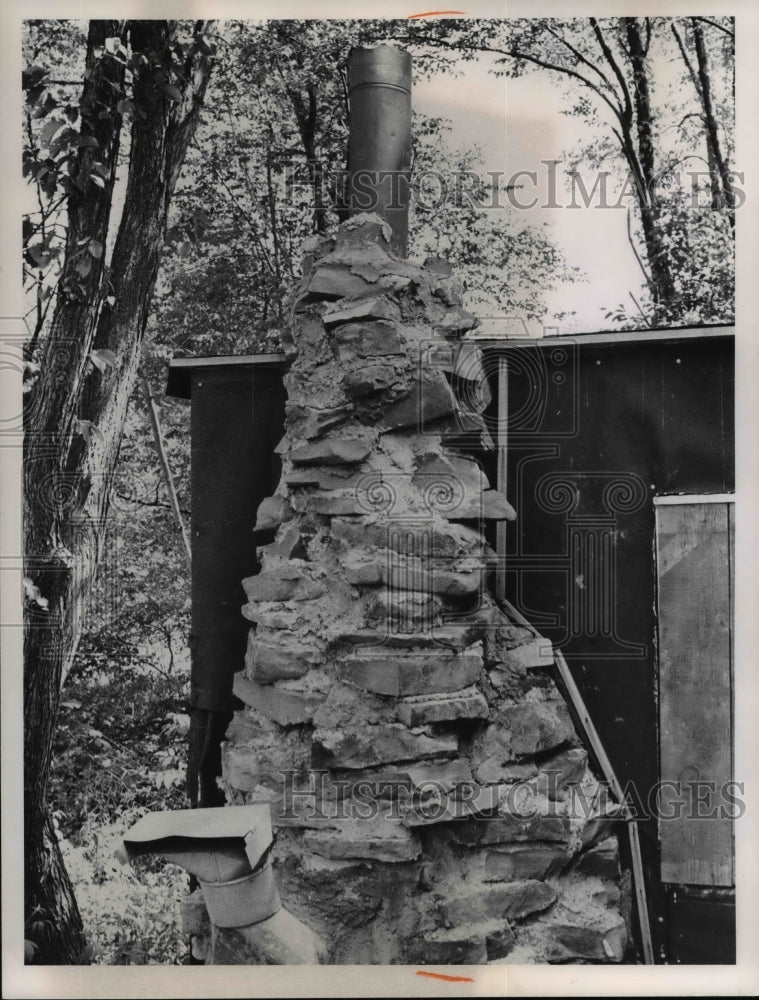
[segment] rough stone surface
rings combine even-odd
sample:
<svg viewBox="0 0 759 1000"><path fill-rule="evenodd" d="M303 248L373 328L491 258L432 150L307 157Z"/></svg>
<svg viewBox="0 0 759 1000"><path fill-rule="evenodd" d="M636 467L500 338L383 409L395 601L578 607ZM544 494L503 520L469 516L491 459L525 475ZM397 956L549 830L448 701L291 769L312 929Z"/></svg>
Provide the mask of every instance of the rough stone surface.
<svg viewBox="0 0 759 1000"><path fill-rule="evenodd" d="M364 358L399 354L402 350L401 339L396 328L392 323L380 319L372 322L356 323L346 323L336 328L333 335L334 341L338 347L340 359L351 360L354 356Z"/></svg>
<svg viewBox="0 0 759 1000"><path fill-rule="evenodd" d="M524 846L496 845L487 851L484 869L484 878L488 881L509 881L521 879L545 879L559 874L568 863L572 856L568 849L552 844L535 843Z"/></svg>
<svg viewBox="0 0 759 1000"><path fill-rule="evenodd" d="M275 602L293 600L311 600L325 594L325 587L322 582L310 579L297 570L286 567L281 569L271 570L243 580L242 584L249 602Z"/></svg>
<svg viewBox="0 0 759 1000"><path fill-rule="evenodd" d="M443 905L444 912L448 921L455 925L485 919L505 918L514 921L547 909L556 901L556 893L546 882L535 880L527 880L498 884L490 884L475 886L464 889L455 897L449 897Z"/></svg>
<svg viewBox="0 0 759 1000"><path fill-rule="evenodd" d="M248 601L242 613L256 624L234 690L247 706L235 714L222 747L222 785L230 803L268 802L277 836L271 855L284 905L296 921L324 939L325 949L282 949L276 935L265 942L220 935L211 950L213 961L324 961L349 964L619 961L625 945L621 892L612 815L585 816L574 808L579 793L588 803L599 789L550 673L551 644L509 619L485 588L496 559L484 536L484 521L514 519L515 512L467 451L494 446L484 417L491 395L478 343L461 338L477 321L462 308L462 285L439 260L426 267L390 255L388 225L377 216L355 216L331 235L306 241L302 281L282 337L289 357L285 434L275 450L283 462L277 493L259 507L257 528L277 531L273 541L256 549L262 572L244 581ZM196 953L201 954L210 935L198 933Z"/></svg>
<svg viewBox="0 0 759 1000"><path fill-rule="evenodd" d="M328 407L312 407L290 404L286 404L286 413L292 429L298 436L308 439L317 438L332 428L344 423L351 416L351 406L343 405Z"/></svg>
<svg viewBox="0 0 759 1000"><path fill-rule="evenodd" d="M554 841L567 844L571 833L569 817L561 815L551 815L521 816L511 814L472 822L455 830L454 839L461 844L484 845L507 843L517 841Z"/></svg>
<svg viewBox="0 0 759 1000"><path fill-rule="evenodd" d="M361 794L370 787L378 801L399 805L399 816L407 804L412 810L417 805L424 805L427 799L436 797L438 792L453 793L461 784L468 785L472 782L471 770L464 759L414 762L397 762L374 769L363 769L359 771L335 771L335 777L339 782L339 792L345 799Z"/></svg>
<svg viewBox="0 0 759 1000"><path fill-rule="evenodd" d="M574 728L567 707L563 701L548 701L544 702L526 702L519 705L504 707L496 715L492 726L487 729L483 741L483 753L502 754L503 761L516 759L554 749L574 738Z"/></svg>
<svg viewBox="0 0 759 1000"><path fill-rule="evenodd" d="M289 726L304 723L312 719L314 714L324 699L324 695L256 683L238 674L234 678L233 693L248 705L257 709L269 719L282 726Z"/></svg>
<svg viewBox="0 0 759 1000"><path fill-rule="evenodd" d="M553 651L552 644L547 640L539 637L526 644L517 646L504 654L501 659L501 665L505 668L521 668L526 669L542 667L550 667L553 663Z"/></svg>
<svg viewBox="0 0 759 1000"><path fill-rule="evenodd" d="M487 951L486 936L481 928L474 928L468 931L464 929L440 930L432 932L424 937L410 940L406 950L406 961L411 964L456 965L473 965L482 964L487 961Z"/></svg>
<svg viewBox="0 0 759 1000"><path fill-rule="evenodd" d="M342 662L340 669L340 677L361 688L380 694L396 696L416 695L428 692L444 692L457 691L473 683L479 676L482 669L482 658L478 652L455 654L398 651L391 654L387 653L362 657L354 656Z"/></svg>
<svg viewBox="0 0 759 1000"><path fill-rule="evenodd" d="M411 731L402 725L367 726L359 731L351 733L317 730L313 734L314 763L319 767L340 768L366 768L389 762L451 756L457 752L458 746L456 736L434 737Z"/></svg>
<svg viewBox="0 0 759 1000"><path fill-rule="evenodd" d="M377 862L396 862L413 861L421 854L421 848L417 837L403 825L386 820L373 819L369 821L349 820L343 821L335 829L327 830L308 831L303 838L308 847L323 857L334 859L350 859L361 858Z"/></svg>
<svg viewBox="0 0 759 1000"><path fill-rule="evenodd" d="M358 275L353 274L344 267L334 264L323 263L314 270L308 285L308 291L311 297L327 297L331 298L350 297L361 295L370 287L368 282Z"/></svg>
<svg viewBox="0 0 759 1000"><path fill-rule="evenodd" d="M431 723L462 719L483 719L488 717L489 711L487 702L482 694L473 686L460 691L456 691L448 695L440 695L434 698L417 696L398 703L398 718L410 727Z"/></svg>
<svg viewBox="0 0 759 1000"><path fill-rule="evenodd" d="M627 939L627 934L624 924L619 924L605 932L588 927L569 924L555 924L550 926L550 936L547 941L548 962L565 962L575 960L583 960L601 962L620 962L624 956Z"/></svg>
<svg viewBox="0 0 759 1000"><path fill-rule="evenodd" d="M252 637L249 643L246 659L246 668L252 678L262 684L301 677L309 671L313 662L313 653L309 651L284 648L274 646Z"/></svg>
<svg viewBox="0 0 759 1000"><path fill-rule="evenodd" d="M259 506L254 530L259 531L276 528L281 524L292 519L294 512L285 498L277 495L264 499Z"/></svg>
<svg viewBox="0 0 759 1000"><path fill-rule="evenodd" d="M421 429L425 424L456 411L456 405L452 390L443 376L435 372L428 372L422 378L420 382L415 384L410 393L387 409L378 424L380 431L392 431L404 428L412 428Z"/></svg>
<svg viewBox="0 0 759 1000"><path fill-rule="evenodd" d="M323 321L326 327L332 327L338 324L370 319L383 319L397 322L399 318L399 312L397 307L391 299L383 297L373 297L345 304L338 303L327 308L323 315Z"/></svg>
<svg viewBox="0 0 759 1000"><path fill-rule="evenodd" d="M311 464L338 465L358 463L367 457L371 450L371 443L360 439L327 438L315 443L297 448L290 452L290 459L297 464Z"/></svg>
<svg viewBox="0 0 759 1000"><path fill-rule="evenodd" d="M612 880L618 879L620 875L619 862L619 848L617 838L613 836L607 838L585 852L580 854L574 867L574 871L581 874Z"/></svg>
<svg viewBox="0 0 759 1000"><path fill-rule="evenodd" d="M511 927L507 922L498 921L496 925L486 933L486 941L487 957L488 961L492 961L496 959L502 958L509 954L513 948L516 940L514 933Z"/></svg>
<svg viewBox="0 0 759 1000"><path fill-rule="evenodd" d="M585 774L587 767L588 756L587 751L581 748L574 748L559 753L541 761L540 767L538 788L545 793L548 798L553 800L560 799L570 787L579 783Z"/></svg>

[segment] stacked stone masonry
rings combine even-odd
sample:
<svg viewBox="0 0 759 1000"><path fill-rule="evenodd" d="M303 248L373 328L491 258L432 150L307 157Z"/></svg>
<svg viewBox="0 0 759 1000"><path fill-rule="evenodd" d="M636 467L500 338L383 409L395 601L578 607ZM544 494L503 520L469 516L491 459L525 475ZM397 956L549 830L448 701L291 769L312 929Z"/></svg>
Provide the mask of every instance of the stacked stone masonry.
<svg viewBox="0 0 759 1000"><path fill-rule="evenodd" d="M291 358L280 486L258 509L256 528L276 529L275 541L259 549L260 573L242 582L248 599L242 611L252 624L245 668L236 676L235 693L246 706L231 723L223 749L223 784L230 804L269 801L276 835L273 863L285 907L323 938L331 963L620 962L628 951L627 897L619 866L615 814L591 770L564 702L552 679L550 643L511 622L487 591L495 556L484 539L484 523L517 516L463 446L493 447L483 414L490 400L479 349L466 335L477 323L462 307L456 279L441 260L418 266L390 255L387 226L375 216L357 216L308 249L286 348ZM216 940L216 953L234 961L234 943ZM235 960L256 962L256 954L238 954Z"/></svg>

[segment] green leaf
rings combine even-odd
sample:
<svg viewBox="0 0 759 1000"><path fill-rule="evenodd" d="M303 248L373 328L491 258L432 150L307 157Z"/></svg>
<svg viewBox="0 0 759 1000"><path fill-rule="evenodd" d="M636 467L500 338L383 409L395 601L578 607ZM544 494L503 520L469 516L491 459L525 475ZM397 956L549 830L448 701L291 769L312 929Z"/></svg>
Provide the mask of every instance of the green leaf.
<svg viewBox="0 0 759 1000"><path fill-rule="evenodd" d="M92 172L89 179L97 186L103 190L105 186L105 182L103 178Z"/></svg>

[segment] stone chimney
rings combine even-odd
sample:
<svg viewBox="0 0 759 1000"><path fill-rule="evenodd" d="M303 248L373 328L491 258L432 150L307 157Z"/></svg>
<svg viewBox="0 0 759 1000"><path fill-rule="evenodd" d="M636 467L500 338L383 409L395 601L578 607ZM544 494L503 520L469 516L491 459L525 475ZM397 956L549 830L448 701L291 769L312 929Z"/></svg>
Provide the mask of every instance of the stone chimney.
<svg viewBox="0 0 759 1000"><path fill-rule="evenodd" d="M356 214L333 235L308 246L287 347L291 360L280 486L258 509L256 529L276 529L275 541L259 550L261 573L243 581L248 601L242 612L252 623L245 667L236 677L235 692L246 706L231 723L223 749L223 784L229 804L269 803L276 836L272 857L283 905L325 941L330 963L620 962L625 956L627 937L613 809L602 794L552 676L550 644L511 621L491 597L487 584L495 557L482 531L487 521L516 517L506 497L491 488L479 464L460 444L492 445L482 414L490 399L478 346L464 337L477 321L462 308L456 275L438 259L423 266L401 259L405 235L377 214ZM238 944L220 943L225 962L255 963L262 958Z"/></svg>

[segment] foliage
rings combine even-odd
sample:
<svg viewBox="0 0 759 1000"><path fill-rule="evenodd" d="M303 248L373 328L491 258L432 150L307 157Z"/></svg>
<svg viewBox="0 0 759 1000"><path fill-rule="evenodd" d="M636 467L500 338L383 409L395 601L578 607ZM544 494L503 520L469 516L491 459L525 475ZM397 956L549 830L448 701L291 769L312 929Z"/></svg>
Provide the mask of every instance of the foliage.
<svg viewBox="0 0 759 1000"><path fill-rule="evenodd" d="M732 248L724 253L726 243L731 243L737 203L732 170L734 115L734 36L731 17L524 18L411 22L398 37L415 46L434 46L454 59L473 60L485 51L495 58L494 72L511 78L533 73L549 74L565 87L565 113L586 124L589 140L568 153L568 165L575 169L607 171L630 185L636 213L628 232L645 275L644 295L633 318L624 305L606 315L626 325L664 325L690 323L731 322L734 315L734 274ZM690 208L691 172L698 170L707 175L711 205L717 217ZM703 266L705 258L714 263L711 271Z"/></svg>
<svg viewBox="0 0 759 1000"><path fill-rule="evenodd" d="M108 824L134 808L184 808L184 761L189 718L186 714L187 672L174 675L156 670L121 636L113 636L105 632L85 635L65 686L54 740L49 799L62 836L77 843L78 831L90 824Z"/></svg>
<svg viewBox="0 0 759 1000"><path fill-rule="evenodd" d="M537 319L543 316L543 295L559 281L576 278L579 269L568 266L551 240L547 225L540 229L524 222L519 209L495 209L491 206L508 204L503 184L492 185L485 181L480 157L476 149L447 150L440 145L439 126L431 137L422 136L414 142L414 165L421 178L410 212L410 252L418 258L441 257L452 265L466 288L465 305L480 316L515 316Z"/></svg>
<svg viewBox="0 0 759 1000"><path fill-rule="evenodd" d="M343 195L348 127L345 74L348 54L352 45L371 44L400 30L405 21L295 21L235 22L226 30L223 59L207 93L206 108L175 196L151 325L153 351L192 355L278 350L290 291L300 272L300 246L311 233L329 231L344 215ZM443 255L460 268L470 290L469 303L489 313L539 315L544 292L570 273L545 232L525 225L520 213L489 210L494 195L481 180L466 179L481 168L477 150L452 150L447 121L415 113L413 167L417 176L441 177L446 190L442 200L432 191L412 200L410 256ZM428 46L415 51L414 73L419 78L451 66L449 58Z"/></svg>
<svg viewBox="0 0 759 1000"><path fill-rule="evenodd" d="M89 944L92 964L105 965L186 964L187 946L181 931L180 905L187 893L187 874L172 863L156 868L142 858L122 867L113 854L127 829L145 813L145 808L132 807L122 813L117 821L103 825L88 824L80 831L77 843L62 839L62 853L69 872L77 887L77 897Z"/></svg>
<svg viewBox="0 0 759 1000"><path fill-rule="evenodd" d="M186 959L179 909L187 890L187 873L161 859L140 859L123 867L113 855L125 831L148 811L184 808L186 743L189 718L186 713L187 671L172 675L157 670L122 637L103 632L84 636L67 681L59 710L50 779L50 803L65 862L76 891L92 963L108 965L139 964L181 964Z"/></svg>

